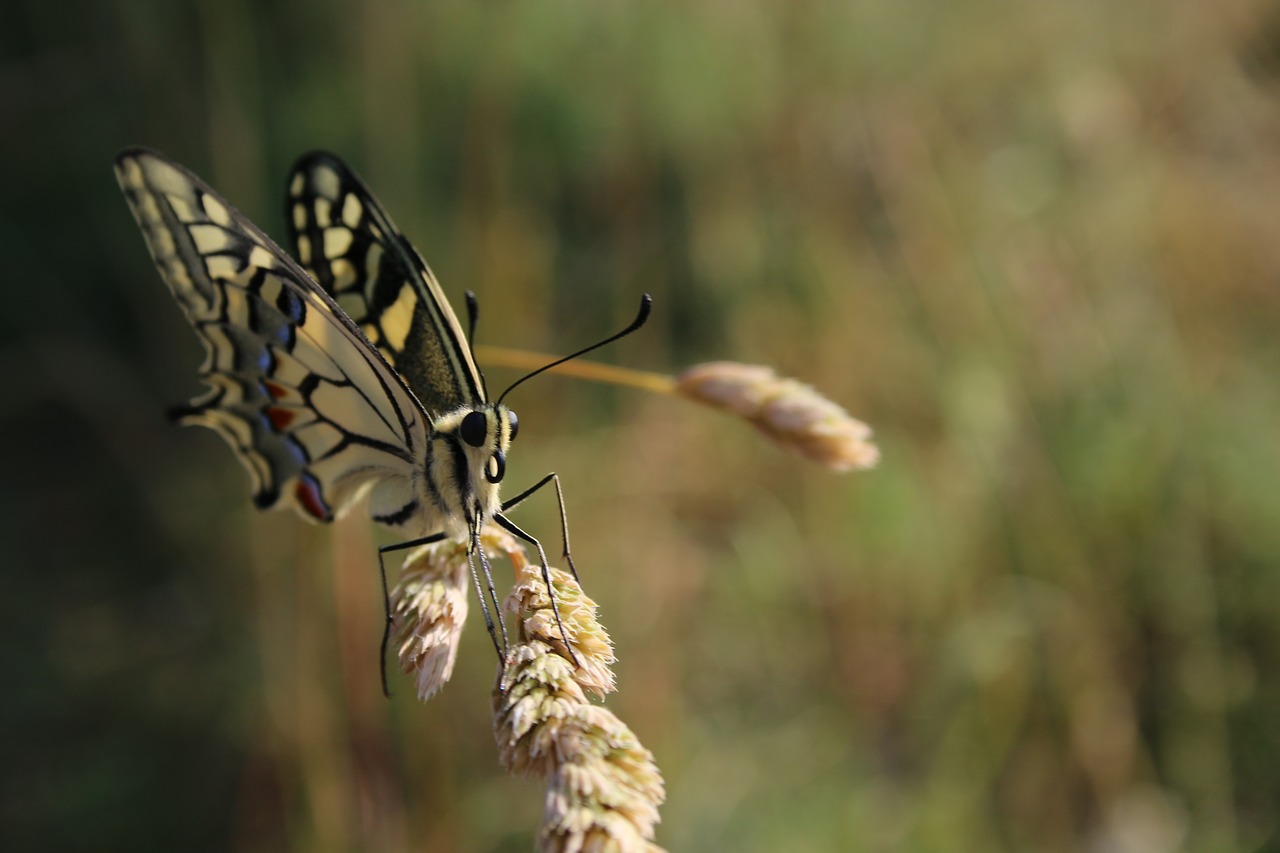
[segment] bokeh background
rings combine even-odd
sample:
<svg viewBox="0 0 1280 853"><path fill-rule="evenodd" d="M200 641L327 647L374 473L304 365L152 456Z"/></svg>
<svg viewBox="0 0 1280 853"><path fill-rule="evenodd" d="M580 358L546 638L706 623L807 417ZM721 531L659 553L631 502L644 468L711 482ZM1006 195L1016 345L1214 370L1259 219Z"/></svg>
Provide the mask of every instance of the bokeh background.
<svg viewBox="0 0 1280 853"><path fill-rule="evenodd" d="M271 233L282 234L282 183L295 156L318 146L341 152L362 172L456 298L473 288L482 302L480 341L562 353L626 322L642 290L656 297L651 326L601 355L614 363L668 372L715 357L767 364L813 383L875 427L884 460L875 472L838 477L767 444L744 425L678 401L549 376L512 395L523 426L507 483L521 485L554 468L564 477L576 559L618 645L620 690L608 703L655 753L669 786L659 841L672 850L1280 850L1280 11L1263 0L1217 2L649 2L11 2L0 14L0 248L4 310L0 312L0 828L9 850L530 850L543 790L498 769L488 707L494 657L474 612L453 684L424 706L402 678L390 703L378 691L376 533L360 516L326 530L249 507L246 477L214 433L169 426L163 411L197 393L198 345L154 271L110 174L113 154L128 143L153 145L196 170ZM520 509L519 522L555 542L557 523L551 499Z"/></svg>

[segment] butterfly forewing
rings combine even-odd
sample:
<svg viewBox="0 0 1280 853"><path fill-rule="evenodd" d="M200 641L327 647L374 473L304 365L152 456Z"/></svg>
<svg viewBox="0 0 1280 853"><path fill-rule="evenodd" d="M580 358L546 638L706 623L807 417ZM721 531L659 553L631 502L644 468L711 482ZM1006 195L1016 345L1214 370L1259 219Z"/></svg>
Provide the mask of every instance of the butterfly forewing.
<svg viewBox="0 0 1280 853"><path fill-rule="evenodd" d="M419 253L402 235L364 183L340 159L321 151L300 158L289 181L286 213L292 245L300 262L356 323L403 378L427 411L436 416L485 400L482 375L474 363L462 329L441 288Z"/></svg>
<svg viewBox="0 0 1280 853"><path fill-rule="evenodd" d="M257 505L267 507L287 501L314 519L328 521L371 483L382 482L383 503L395 504L408 493L414 463L426 443L428 426L413 396L326 293L254 225L194 175L154 152L133 148L119 155L116 174L159 270L207 350L200 374L211 388L184 412L183 421L212 427L225 437L252 477Z"/></svg>

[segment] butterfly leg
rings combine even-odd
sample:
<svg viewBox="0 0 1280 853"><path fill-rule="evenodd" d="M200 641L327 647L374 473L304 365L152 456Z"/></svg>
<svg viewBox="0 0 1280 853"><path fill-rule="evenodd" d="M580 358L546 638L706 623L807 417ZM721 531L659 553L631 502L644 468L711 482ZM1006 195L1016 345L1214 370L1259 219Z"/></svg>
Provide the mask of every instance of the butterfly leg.
<svg viewBox="0 0 1280 853"><path fill-rule="evenodd" d="M535 484L502 505L503 513L518 505L549 482L553 482L555 487L562 530L563 556L567 563L575 580L581 587L581 582L571 555L566 512L560 480L554 471L545 476Z"/></svg>
<svg viewBox="0 0 1280 853"><path fill-rule="evenodd" d="M480 534L482 522L477 521L472 532L472 543L468 553L468 562L482 607L487 629L490 635L500 659L505 660L505 654L509 644L506 626L493 582L491 568L481 542ZM489 598L487 601L471 556L474 553L478 553L487 587ZM492 602L497 623L501 630L502 638L500 645L495 629L494 619L489 610L489 601ZM477 513L477 519L481 516Z"/></svg>
<svg viewBox="0 0 1280 853"><path fill-rule="evenodd" d="M396 551L404 550L441 541L445 538L446 534L442 532L430 536L406 542L378 547L378 557L380 574L384 596L384 610L385 618L384 629L381 643L380 664L381 679L384 696L390 699L386 667L386 657L393 621L387 576L384 560L384 554Z"/></svg>
<svg viewBox="0 0 1280 853"><path fill-rule="evenodd" d="M566 649L575 667L580 667L581 665L567 636L560 614L550 579L548 562L542 545L537 539L520 528L501 514L496 514L493 519L502 527L510 533L534 546L538 550L542 577L546 586L554 615Z"/></svg>

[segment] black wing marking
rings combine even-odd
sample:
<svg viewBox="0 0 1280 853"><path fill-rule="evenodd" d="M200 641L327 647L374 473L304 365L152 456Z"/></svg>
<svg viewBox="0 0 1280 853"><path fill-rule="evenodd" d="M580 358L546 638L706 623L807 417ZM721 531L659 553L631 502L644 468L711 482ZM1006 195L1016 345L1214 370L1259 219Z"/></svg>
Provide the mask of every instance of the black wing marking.
<svg viewBox="0 0 1280 853"><path fill-rule="evenodd" d="M316 152L299 159L289 182L286 201L286 219L295 256L320 285L356 323L402 377L429 414L436 416L485 401L484 379L473 360L464 333L441 288L423 259L398 229L365 184L343 161L331 154Z"/></svg>

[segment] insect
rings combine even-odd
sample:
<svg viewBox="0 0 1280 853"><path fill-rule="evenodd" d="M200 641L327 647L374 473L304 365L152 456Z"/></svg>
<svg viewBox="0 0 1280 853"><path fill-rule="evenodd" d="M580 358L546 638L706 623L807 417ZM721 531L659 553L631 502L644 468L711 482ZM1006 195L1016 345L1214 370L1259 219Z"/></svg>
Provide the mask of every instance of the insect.
<svg viewBox="0 0 1280 853"><path fill-rule="evenodd" d="M116 176L160 273L206 349L200 375L210 389L178 412L178 422L211 427L228 442L252 478L254 504L262 508L291 506L312 522L331 522L367 493L371 519L409 539L378 550L387 617L382 640L383 688L387 692L385 659L391 624L384 554L450 538L467 542L471 571L491 638L500 656L508 640L479 532L489 519L538 550L544 580L550 589L548 562L541 543L508 519L505 513L551 482L558 498L565 558L574 573L560 481L554 472L504 503L499 496L509 449L518 432L518 417L502 402L510 391L534 375L632 333L646 322L652 301L645 293L634 321L622 331L520 377L492 403L463 329L432 272L358 176L337 157L320 151L300 158L287 184L286 217L297 261L198 177L165 156L144 148L129 148L117 155ZM474 295L467 293L469 330L473 335L478 314ZM500 643L488 602L499 612ZM479 555L485 588L472 557Z"/></svg>

